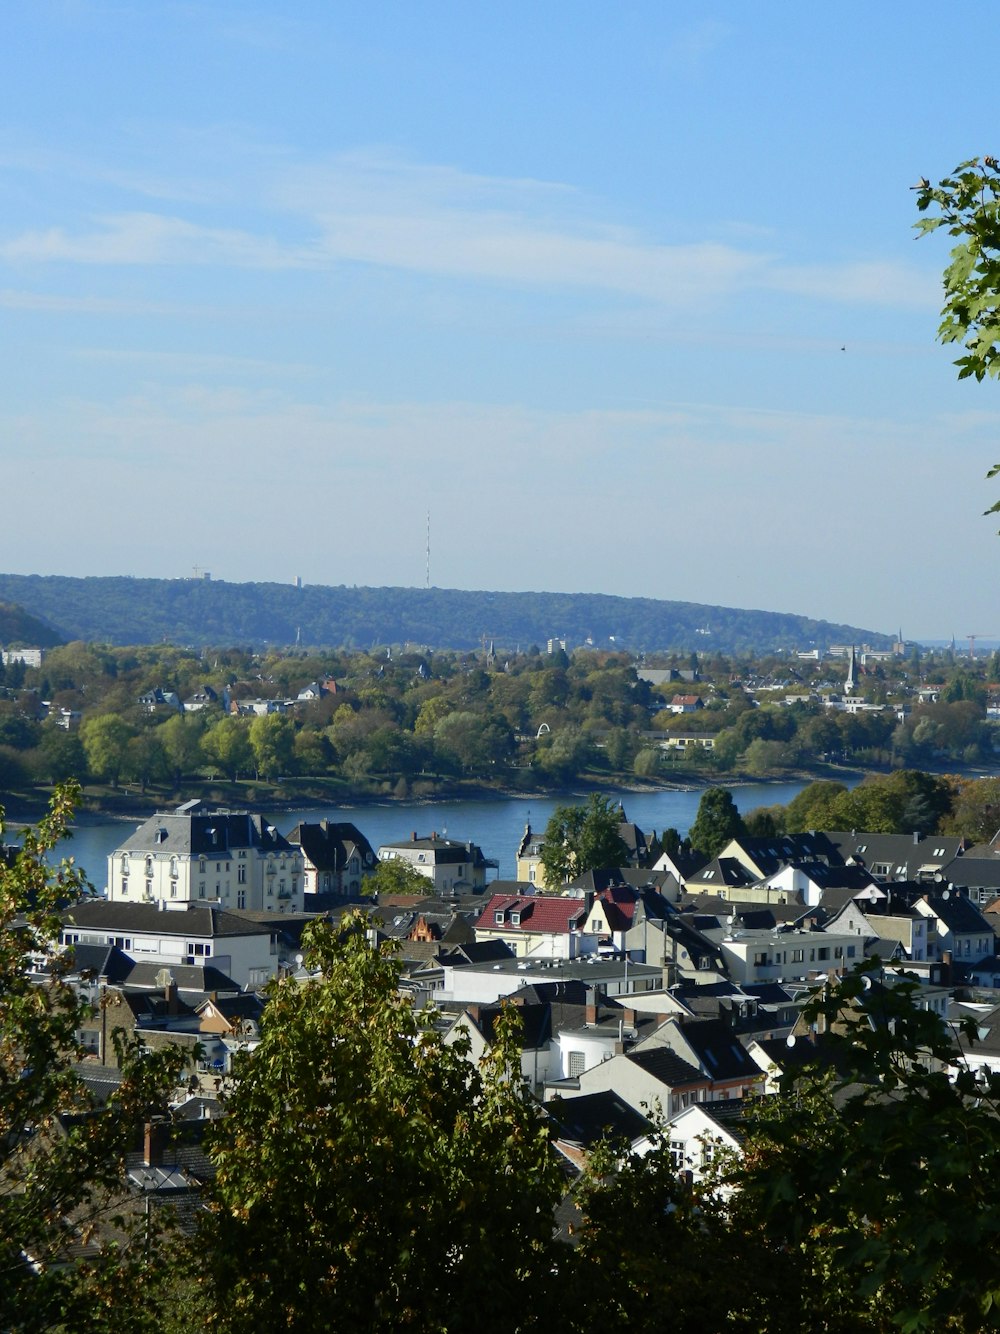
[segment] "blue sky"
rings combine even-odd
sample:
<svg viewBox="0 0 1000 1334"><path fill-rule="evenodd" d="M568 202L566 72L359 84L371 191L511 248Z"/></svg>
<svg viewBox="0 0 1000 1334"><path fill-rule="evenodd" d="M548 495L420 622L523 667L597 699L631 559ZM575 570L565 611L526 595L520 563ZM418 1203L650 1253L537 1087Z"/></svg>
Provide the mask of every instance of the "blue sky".
<svg viewBox="0 0 1000 1334"><path fill-rule="evenodd" d="M983 137L990 92L953 77L954 15L941 4L631 3L187 3L35 0L0 11L0 482L4 495L0 569L21 572L187 577L196 565L223 579L422 585L427 511L431 511L431 580L442 587L610 592L790 611L918 636L1000 636L995 600L1000 539L982 512L996 496L983 474L999 456L1000 388L956 382L951 353L934 342L946 239L914 240L912 182L999 147Z"/></svg>

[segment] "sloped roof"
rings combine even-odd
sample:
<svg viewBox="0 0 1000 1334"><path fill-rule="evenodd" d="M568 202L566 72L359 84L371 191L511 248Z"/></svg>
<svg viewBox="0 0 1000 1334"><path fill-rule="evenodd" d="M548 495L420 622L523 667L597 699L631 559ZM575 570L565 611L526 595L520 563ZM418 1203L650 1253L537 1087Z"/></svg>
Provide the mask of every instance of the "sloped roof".
<svg viewBox="0 0 1000 1334"><path fill-rule="evenodd" d="M544 1108L555 1124L560 1137L588 1147L607 1139L625 1139L632 1142L649 1133L653 1127L649 1120L611 1089L566 1099L556 1098L545 1103Z"/></svg>
<svg viewBox="0 0 1000 1334"><path fill-rule="evenodd" d="M159 935L225 937L230 936L269 935L279 927L286 925L285 919L275 919L272 913L268 922L255 920L239 910L226 910L207 905L192 904L180 909L161 909L155 904L90 899L79 902L60 914L64 926L77 926L82 928L115 932L139 932Z"/></svg>
<svg viewBox="0 0 1000 1334"><path fill-rule="evenodd" d="M332 873L345 871L352 856L359 856L363 869L372 869L375 863L374 851L365 835L352 823L322 820L317 823L299 822L288 835L288 842L301 848L308 861L319 871Z"/></svg>
<svg viewBox="0 0 1000 1334"><path fill-rule="evenodd" d="M148 819L116 849L115 853L143 854L150 852L169 855L186 856L224 857L233 850L252 849L280 852L290 850L290 844L264 816L246 811L231 811L219 810L204 812L180 808L170 813L158 812Z"/></svg>
<svg viewBox="0 0 1000 1334"><path fill-rule="evenodd" d="M625 1059L633 1062L651 1076L670 1088L674 1088L689 1085L703 1085L709 1082L709 1078L669 1048L664 1046L652 1046L627 1053Z"/></svg>
<svg viewBox="0 0 1000 1334"><path fill-rule="evenodd" d="M587 915L586 901L582 899L550 895L525 896L493 894L475 924L476 931L521 931L527 933L540 932L558 934L566 934ZM520 913L520 922L516 925L508 919L511 909ZM495 917L496 912L503 912L506 917L501 927L496 924Z"/></svg>

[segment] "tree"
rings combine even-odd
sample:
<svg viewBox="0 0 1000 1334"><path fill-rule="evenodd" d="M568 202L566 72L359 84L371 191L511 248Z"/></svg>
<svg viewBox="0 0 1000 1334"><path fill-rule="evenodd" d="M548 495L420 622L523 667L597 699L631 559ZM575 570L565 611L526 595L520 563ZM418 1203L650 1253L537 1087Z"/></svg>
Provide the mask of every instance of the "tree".
<svg viewBox="0 0 1000 1334"><path fill-rule="evenodd" d="M126 763L128 745L136 731L115 714L104 714L84 720L80 734L91 773L97 778L109 781L113 787L117 787L121 771Z"/></svg>
<svg viewBox="0 0 1000 1334"><path fill-rule="evenodd" d="M609 1325L642 1331L732 1329L763 1334L825 1334L977 1333L1000 1328L1000 1287L995 1262L1000 1220L992 1202L1000 1159L1000 1074L976 1068L974 1021L964 1021L956 1039L935 1011L922 1007L918 982L885 978L876 959L813 997L802 1019L818 1035L815 1045L804 1037L808 1058L782 1079L779 1094L747 1103L741 1156L725 1159L703 1184L686 1185L671 1161L669 1138L661 1133L649 1154L617 1161L613 1149L600 1155L582 1187L584 1218L573 1278L576 1298L569 1328L591 1334ZM628 1243L638 1233L647 1243L640 1248Z"/></svg>
<svg viewBox="0 0 1000 1334"><path fill-rule="evenodd" d="M157 728L157 734L161 741L174 784L179 788L185 776L195 773L203 762L201 740L204 728L197 715L193 717L175 713Z"/></svg>
<svg viewBox="0 0 1000 1334"><path fill-rule="evenodd" d="M960 379L973 376L978 380L1000 374L997 343L1000 338L1000 166L993 156L962 161L952 174L933 186L924 178L917 187L917 207L922 214L934 207L934 213L915 224L921 236L944 226L950 235L959 239L943 276L945 298L937 337L945 344L960 343L966 353L955 361Z"/></svg>
<svg viewBox="0 0 1000 1334"><path fill-rule="evenodd" d="M745 826L729 790L717 787L711 787L706 790L701 799L696 817L689 831L689 836L693 849L708 859L715 858L731 839L746 834Z"/></svg>
<svg viewBox="0 0 1000 1334"><path fill-rule="evenodd" d="M925 177L917 185L917 207L923 214L933 208L934 212L915 225L922 236L943 226L958 242L951 251L951 261L943 274L944 302L938 336L942 344L961 344L966 351L955 362L959 379L1000 375L1000 183L1000 162L990 155L961 162L951 174L933 187ZM1000 475L1000 463L988 470L988 479ZM995 502L985 513L1000 513L1000 502Z"/></svg>
<svg viewBox="0 0 1000 1334"><path fill-rule="evenodd" d="M291 719L279 714L270 714L254 718L249 729L249 740L257 770L267 778L279 777L290 770L293 764L295 728Z"/></svg>
<svg viewBox="0 0 1000 1334"><path fill-rule="evenodd" d="M47 816L22 834L20 851L11 865L0 859L0 1329L9 1330L139 1328L132 1296L140 1283L150 1287L156 1257L144 1246L130 1247L132 1229L123 1221L114 1247L102 1246L94 1261L67 1265L64 1258L121 1197L125 1153L141 1121L155 1108L165 1107L163 1091L175 1082L181 1060L173 1050L145 1056L134 1050L121 1049L122 1082L101 1110L73 1065L83 1057L75 1035L91 1009L67 978L73 966L72 953L55 951L60 923L58 910L89 889L83 872L67 859L51 870L46 857L64 836L80 791L69 783L55 790ZM46 983L40 985L31 960L39 953L49 957ZM117 1294L121 1309L110 1321L104 1305ZM158 1320L154 1303L148 1310L151 1326ZM0 845L5 827L0 809Z"/></svg>
<svg viewBox="0 0 1000 1334"><path fill-rule="evenodd" d="M253 758L247 726L235 717L223 717L205 732L201 744L206 761L222 770L230 780L235 780L239 772L249 769Z"/></svg>
<svg viewBox="0 0 1000 1334"><path fill-rule="evenodd" d="M379 896L388 895L405 895L423 898L433 895L433 883L431 879L423 875L403 858L393 857L378 862L371 874L365 876L362 882L363 892L367 895Z"/></svg>
<svg viewBox="0 0 1000 1334"><path fill-rule="evenodd" d="M547 885L555 886L590 870L623 865L627 859L627 849L619 831L623 819L621 807L605 796L594 792L586 806L560 806L555 809L546 827L541 855Z"/></svg>
<svg viewBox="0 0 1000 1334"><path fill-rule="evenodd" d="M551 1217L562 1188L544 1129L521 1081L514 1010L504 1012L491 1053L476 1067L466 1059L467 1041L448 1045L433 1026L433 1013L417 1013L397 989L399 970L394 958L371 942L372 924L360 914L345 921L339 934L327 923L311 924L303 941L309 980L286 978L273 985L256 1050L239 1056L212 1152L218 1172L204 1237L210 1267L209 1323L224 1331L344 1329L426 1331L480 1329L485 1333L543 1327L546 1299L556 1266Z"/></svg>

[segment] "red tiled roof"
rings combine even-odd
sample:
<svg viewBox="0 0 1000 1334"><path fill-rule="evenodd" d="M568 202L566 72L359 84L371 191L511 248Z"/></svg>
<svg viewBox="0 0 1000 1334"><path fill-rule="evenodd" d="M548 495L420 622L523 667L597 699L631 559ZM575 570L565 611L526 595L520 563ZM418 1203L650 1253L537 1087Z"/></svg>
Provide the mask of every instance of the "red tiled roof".
<svg viewBox="0 0 1000 1334"><path fill-rule="evenodd" d="M475 925L476 932L494 930L557 933L568 933L586 914L586 902L582 899L546 895L524 896L498 894L492 896ZM514 925L509 919L510 909L520 911L520 925ZM495 913L503 911L506 919L501 927L495 923Z"/></svg>

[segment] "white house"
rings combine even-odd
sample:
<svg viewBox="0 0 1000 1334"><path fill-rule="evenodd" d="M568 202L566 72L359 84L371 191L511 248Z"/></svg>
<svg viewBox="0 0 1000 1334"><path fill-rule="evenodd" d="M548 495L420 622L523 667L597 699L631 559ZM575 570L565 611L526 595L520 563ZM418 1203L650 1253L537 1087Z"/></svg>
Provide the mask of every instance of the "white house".
<svg viewBox="0 0 1000 1334"><path fill-rule="evenodd" d="M80 944L113 945L139 963L153 963L159 967L213 965L243 987L263 986L274 974L282 957L276 922L262 922L212 906L186 904L175 910L151 903L113 903L95 898L78 903L63 913L60 943L65 946Z"/></svg>
<svg viewBox="0 0 1000 1334"><path fill-rule="evenodd" d="M180 806L171 813L157 813L145 822L109 856L107 895L112 902L181 904L214 903L223 907L287 913L302 911L305 865L301 849L289 843L265 817L244 811L201 811L197 801Z"/></svg>
<svg viewBox="0 0 1000 1334"><path fill-rule="evenodd" d="M413 831L409 840L380 846L378 850L379 861L400 860L430 880L436 893L442 894L481 889L485 886L485 874L487 867L497 867L496 861L485 858L480 847L470 841L461 842L440 837L435 831L428 837L420 837Z"/></svg>

